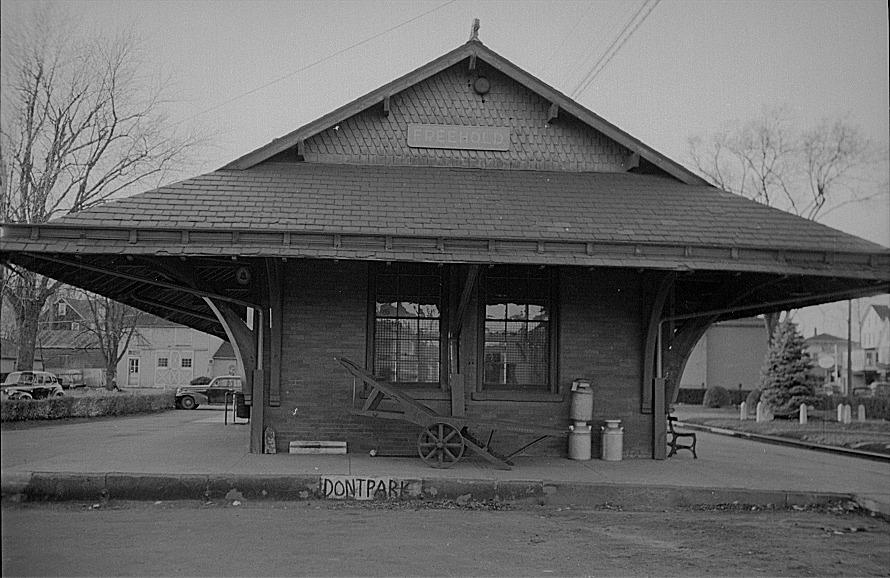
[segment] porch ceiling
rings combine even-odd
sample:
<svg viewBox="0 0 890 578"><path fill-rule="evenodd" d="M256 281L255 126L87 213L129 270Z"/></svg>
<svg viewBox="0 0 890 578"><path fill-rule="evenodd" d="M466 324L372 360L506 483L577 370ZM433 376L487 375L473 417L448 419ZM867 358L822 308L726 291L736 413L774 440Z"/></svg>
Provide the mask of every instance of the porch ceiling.
<svg viewBox="0 0 890 578"><path fill-rule="evenodd" d="M20 266L116 300L161 317L226 339L226 333L203 298L208 297L224 301L243 313L247 306L264 307L267 303L265 259L245 257L238 258L117 255L82 253L76 255L16 252L3 254L4 261L13 266ZM672 271L675 278L674 295L665 312L665 317L678 318L702 316L717 321L890 291L890 280L882 279L781 272L722 270L686 270ZM238 270L245 267L251 274L251 282L244 286L238 282ZM641 275L653 269L637 267Z"/></svg>

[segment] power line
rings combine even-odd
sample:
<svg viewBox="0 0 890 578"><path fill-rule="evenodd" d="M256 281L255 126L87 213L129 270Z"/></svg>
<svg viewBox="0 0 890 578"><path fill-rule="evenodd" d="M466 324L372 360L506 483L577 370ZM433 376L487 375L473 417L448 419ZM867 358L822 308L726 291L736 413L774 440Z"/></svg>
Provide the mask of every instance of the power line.
<svg viewBox="0 0 890 578"><path fill-rule="evenodd" d="M334 58L357 47L369 42L416 21L453 3L458 0L447 0L447 1L431 9L403 22L328 55L289 73L276 78L268 82L201 111L182 121L187 122L193 120L198 117L223 107L252 94L253 94Z"/></svg>
<svg viewBox="0 0 890 578"><path fill-rule="evenodd" d="M605 68L613 58L657 6L661 0L655 0L650 4L651 0L644 0L643 4L639 8L625 25L623 29L597 61L588 73L578 84L571 94L572 98L575 99L587 89L593 81ZM647 5L649 5L648 9L638 21L637 18ZM624 34L633 23L633 27L625 36Z"/></svg>
<svg viewBox="0 0 890 578"><path fill-rule="evenodd" d="M612 36L619 37L623 31L619 30L624 19L617 16L607 24L608 31L604 28L602 33L596 35L597 41L595 45L590 45L586 57L582 54L581 61L568 72L564 77L565 80L564 85L568 85L572 77L576 77L583 70L588 70L590 62L594 60L601 49ZM634 11L633 6L628 2L622 6L631 6L630 10ZM596 67L595 62L590 68ZM581 76L586 76L586 74L581 74Z"/></svg>

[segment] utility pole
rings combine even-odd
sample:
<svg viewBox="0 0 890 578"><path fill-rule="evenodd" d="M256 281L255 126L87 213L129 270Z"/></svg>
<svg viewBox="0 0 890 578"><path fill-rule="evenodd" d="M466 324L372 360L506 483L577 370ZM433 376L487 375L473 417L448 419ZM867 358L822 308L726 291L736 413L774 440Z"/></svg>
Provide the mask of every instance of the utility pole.
<svg viewBox="0 0 890 578"><path fill-rule="evenodd" d="M850 395L852 394L852 326L851 322L852 314L852 299L848 299L847 339L847 368L846 389L845 394Z"/></svg>

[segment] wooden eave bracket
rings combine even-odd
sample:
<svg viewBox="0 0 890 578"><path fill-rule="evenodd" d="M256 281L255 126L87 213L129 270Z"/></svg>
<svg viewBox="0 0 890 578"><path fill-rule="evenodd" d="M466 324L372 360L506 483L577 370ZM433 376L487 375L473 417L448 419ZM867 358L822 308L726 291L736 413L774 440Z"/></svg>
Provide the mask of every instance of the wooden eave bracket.
<svg viewBox="0 0 890 578"><path fill-rule="evenodd" d="M629 171L636 168L639 168L640 162L640 156L638 152L630 152L625 158L625 170Z"/></svg>
<svg viewBox="0 0 890 578"><path fill-rule="evenodd" d="M297 140L296 149L297 161L301 161L305 160L305 148L304 139Z"/></svg>
<svg viewBox="0 0 890 578"><path fill-rule="evenodd" d="M559 105L555 102L551 102L548 113L548 119L547 121L549 125L551 123L558 118L559 109Z"/></svg>
<svg viewBox="0 0 890 578"><path fill-rule="evenodd" d="M475 51L470 55L469 60L469 66L468 71L473 72L476 70L477 58L476 52Z"/></svg>
<svg viewBox="0 0 890 578"><path fill-rule="evenodd" d="M390 114L391 106L391 95L386 95L383 100L383 116L387 118Z"/></svg>

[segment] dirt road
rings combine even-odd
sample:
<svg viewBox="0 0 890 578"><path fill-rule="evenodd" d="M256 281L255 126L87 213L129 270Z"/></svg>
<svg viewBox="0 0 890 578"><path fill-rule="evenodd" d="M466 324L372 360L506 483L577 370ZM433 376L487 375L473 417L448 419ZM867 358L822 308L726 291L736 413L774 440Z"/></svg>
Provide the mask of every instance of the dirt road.
<svg viewBox="0 0 890 578"><path fill-rule="evenodd" d="M890 523L855 513L785 510L769 511L732 508L728 511L671 510L657 513L528 506L514 509L472 508L433 508L400 504L383 505L322 502L220 504L115 502L95 508L88 504L3 504L3 576L35 575L58 576L90 575L297 576L414 576L737 575L887 575L890 565Z"/></svg>

